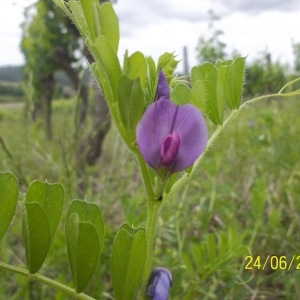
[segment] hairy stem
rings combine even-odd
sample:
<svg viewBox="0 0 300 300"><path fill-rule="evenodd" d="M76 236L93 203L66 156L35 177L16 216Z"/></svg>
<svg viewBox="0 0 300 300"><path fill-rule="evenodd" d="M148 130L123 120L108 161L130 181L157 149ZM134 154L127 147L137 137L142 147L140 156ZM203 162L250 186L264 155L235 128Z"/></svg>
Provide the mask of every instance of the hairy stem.
<svg viewBox="0 0 300 300"><path fill-rule="evenodd" d="M146 229L146 240L147 244L146 249L146 257L142 278L142 287L140 291L140 295L139 299L148 299L145 296L148 280L151 271L152 265L153 251L155 235L155 231L158 213L161 203L162 202L155 200L154 198L150 200L148 198L148 208L147 212Z"/></svg>
<svg viewBox="0 0 300 300"><path fill-rule="evenodd" d="M1 262L0 263L0 269L6 270L23 276L35 281L42 283L51 287L57 290L65 293L75 297L75 299L86 300L93 300L95 299L83 293L77 293L74 289L69 287L54 280L39 274L30 274L29 271L23 268L17 267Z"/></svg>

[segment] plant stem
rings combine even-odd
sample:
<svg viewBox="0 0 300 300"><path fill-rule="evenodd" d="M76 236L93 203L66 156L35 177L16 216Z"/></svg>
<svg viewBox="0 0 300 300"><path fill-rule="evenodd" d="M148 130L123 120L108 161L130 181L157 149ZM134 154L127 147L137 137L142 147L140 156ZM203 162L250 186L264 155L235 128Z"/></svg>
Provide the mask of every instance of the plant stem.
<svg viewBox="0 0 300 300"><path fill-rule="evenodd" d="M2 146L3 150L8 157L9 158L16 169L18 173L19 177L23 183L27 186L29 186L29 184L24 175L21 167L19 162L16 161L13 155L8 148L3 138L0 135L0 145Z"/></svg>
<svg viewBox="0 0 300 300"><path fill-rule="evenodd" d="M146 229L146 239L147 245L146 252L146 256L143 273L142 278L142 287L140 291L140 299L144 299L146 291L149 276L151 271L152 263L153 251L155 232L156 225L158 213L161 203L162 202L157 200L153 198L152 199L148 199L148 208L147 212Z"/></svg>
<svg viewBox="0 0 300 300"><path fill-rule="evenodd" d="M30 274L29 271L23 268L16 267L2 262L0 262L0 269L8 270L8 271L27 277L32 280L42 283L51 287L57 290L65 293L75 297L76 299L85 300L93 300L95 299L83 293L79 293L79 294L74 290L76 289L71 288L68 286L60 283L54 280L39 274Z"/></svg>
<svg viewBox="0 0 300 300"><path fill-rule="evenodd" d="M136 154L141 172L145 189L147 194L147 198L150 202L152 198L153 200L154 198L154 194L150 178L147 168L147 167L140 153L136 152Z"/></svg>

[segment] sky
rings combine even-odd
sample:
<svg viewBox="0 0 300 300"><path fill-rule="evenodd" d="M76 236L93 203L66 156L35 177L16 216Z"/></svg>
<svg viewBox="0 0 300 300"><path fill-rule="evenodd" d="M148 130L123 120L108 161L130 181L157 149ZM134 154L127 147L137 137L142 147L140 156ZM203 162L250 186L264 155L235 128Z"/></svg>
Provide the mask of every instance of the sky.
<svg viewBox="0 0 300 300"><path fill-rule="evenodd" d="M121 36L119 50L119 55L121 59L127 48L130 53L141 51L146 55L151 55L155 60L165 52L174 52L181 61L183 54L183 47L187 46L189 67L197 64L195 50L200 36L209 37L211 33L209 29L210 17L208 11L212 10L220 19L213 24L215 29L222 30L224 34L220 38L227 46L226 50L229 54L235 49L249 61L262 57L262 53L271 52L273 62L279 59L281 63L293 65L292 43L300 43L300 0L295 0L118 0L114 7L119 19ZM7 0L1 2L0 11L0 66L7 65L19 65L24 63L24 58L19 49L22 32L20 26L24 19L23 11L26 6L34 2L33 0ZM181 63L179 70L183 68Z"/></svg>

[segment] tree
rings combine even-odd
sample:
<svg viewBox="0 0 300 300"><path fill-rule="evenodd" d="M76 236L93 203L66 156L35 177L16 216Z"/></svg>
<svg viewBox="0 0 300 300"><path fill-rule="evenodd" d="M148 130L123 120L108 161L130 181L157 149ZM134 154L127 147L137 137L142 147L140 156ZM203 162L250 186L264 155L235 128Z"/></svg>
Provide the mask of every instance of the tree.
<svg viewBox="0 0 300 300"><path fill-rule="evenodd" d="M42 113L46 126L46 131L49 138L52 136L51 115L51 106L55 84L54 77L54 72L59 69L64 70L70 79L74 87L79 93L81 101L77 116L75 140L76 144L75 154L76 162L76 169L78 177L83 178L86 164L93 165L101 154L102 144L105 136L110 126L110 119L108 109L104 98L96 84L93 84L94 94L93 124L89 133L84 138L82 129L85 127L86 118L88 109L89 89L81 80L80 73L82 70L82 59L84 56L91 65L93 58L85 46L82 39L75 26L71 22L67 16L56 7L52 0L38 0L35 4L27 8L25 14L26 20L23 26L23 39L21 44L21 48L25 56L26 62L25 68L26 78L31 80L34 91L34 104L33 117L36 118ZM84 185L80 187L84 190ZM102 2L108 2L104 0Z"/></svg>
<svg viewBox="0 0 300 300"><path fill-rule="evenodd" d="M197 54L197 59L200 64L207 62L215 63L218 60L224 60L226 56L225 47L226 49L226 44L221 41L220 38L223 34L222 30L215 29L214 25L215 21L219 20L219 17L215 15L213 11L209 10L210 20L208 28L209 34L210 32L210 37L206 38L203 34L199 39L198 44L196 48Z"/></svg>
<svg viewBox="0 0 300 300"><path fill-rule="evenodd" d="M295 71L298 72L300 72L300 43L296 43L291 46L293 47L294 59Z"/></svg>
<svg viewBox="0 0 300 300"><path fill-rule="evenodd" d="M245 95L252 97L261 94L266 94L278 92L285 83L286 79L285 72L285 68L278 62L273 63L271 57L270 53L264 53L262 58L257 59L246 68L246 83L244 88L245 90Z"/></svg>
<svg viewBox="0 0 300 300"><path fill-rule="evenodd" d="M74 52L79 46L78 41L74 39L74 36L70 34L66 17L58 11L54 3L50 0L38 0L35 4L28 7L25 12L26 20L23 26L23 38L21 44L21 49L24 54L26 62L24 70L25 72L25 80L30 78L34 92L33 99L34 101L33 118L36 119L42 114L45 121L47 135L50 139L52 135L51 117L52 111L51 106L55 85L54 74L55 70L59 69L58 65L54 63L54 54L57 48L68 49L68 58L71 64L77 60L74 56Z"/></svg>

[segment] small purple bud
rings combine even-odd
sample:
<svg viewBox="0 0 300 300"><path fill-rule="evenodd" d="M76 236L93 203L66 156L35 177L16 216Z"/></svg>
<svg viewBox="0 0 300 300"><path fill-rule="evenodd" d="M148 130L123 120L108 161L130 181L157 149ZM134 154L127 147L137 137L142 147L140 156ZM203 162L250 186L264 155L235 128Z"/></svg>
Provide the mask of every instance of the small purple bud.
<svg viewBox="0 0 300 300"><path fill-rule="evenodd" d="M158 100L164 98L164 99L168 99L170 98L169 87L166 79L164 73L160 70L158 77L158 82L156 94L156 99Z"/></svg>
<svg viewBox="0 0 300 300"><path fill-rule="evenodd" d="M157 171L163 166L167 169L170 174L181 171L192 165L205 149L208 141L208 133L204 118L199 110L191 104L186 104L181 106L177 106L169 100L169 88L165 77L162 71L160 71L158 80L157 93L157 101L155 101L147 108L137 126L136 131L136 137L140 152L147 164Z"/></svg>
<svg viewBox="0 0 300 300"><path fill-rule="evenodd" d="M147 296L153 300L166 300L168 299L169 289L172 285L172 277L170 271L165 268L160 267L153 269L150 275L148 283L147 292Z"/></svg>
<svg viewBox="0 0 300 300"><path fill-rule="evenodd" d="M161 144L160 149L160 153L161 163L166 166L168 166L172 164L175 160L179 149L180 143L180 139L177 133L178 132L173 132L165 137Z"/></svg>

